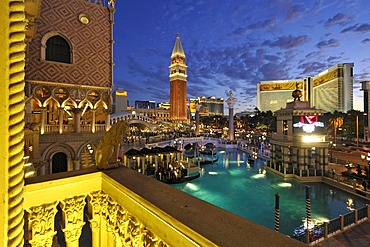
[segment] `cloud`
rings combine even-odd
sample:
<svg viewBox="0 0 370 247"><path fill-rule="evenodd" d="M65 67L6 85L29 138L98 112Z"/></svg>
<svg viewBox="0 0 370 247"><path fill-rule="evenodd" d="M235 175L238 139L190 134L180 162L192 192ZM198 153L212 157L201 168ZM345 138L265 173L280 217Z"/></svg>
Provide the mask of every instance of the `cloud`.
<svg viewBox="0 0 370 247"><path fill-rule="evenodd" d="M343 13L339 13L330 18L326 21L325 26L330 27L328 26L340 25L344 25L352 21L352 17L349 16Z"/></svg>
<svg viewBox="0 0 370 247"><path fill-rule="evenodd" d="M296 5L289 6L287 10L288 13L287 14L285 20L289 20L288 21L297 19L298 18L306 11L306 8L302 5L298 4L294 4Z"/></svg>
<svg viewBox="0 0 370 247"><path fill-rule="evenodd" d="M243 27L240 27L236 29L232 32L232 35L241 36L245 34L247 30L247 29Z"/></svg>
<svg viewBox="0 0 370 247"><path fill-rule="evenodd" d="M264 41L262 45L268 46L271 47L278 47L284 49L290 49L304 44L308 42L310 40L309 39L308 35L302 35L294 37L295 36L289 35L288 36L284 36L278 37L278 39L274 41L268 40Z"/></svg>
<svg viewBox="0 0 370 247"><path fill-rule="evenodd" d="M304 77L307 76L316 74L323 70L323 68L327 68L328 66L327 64L319 62L307 62L309 63L304 63L299 66L298 65L298 69L303 69L302 74Z"/></svg>
<svg viewBox="0 0 370 247"><path fill-rule="evenodd" d="M262 75L262 80L273 80L288 79L288 74L285 68L279 64L275 63L265 63L267 64L263 64L260 68L260 71Z"/></svg>
<svg viewBox="0 0 370 247"><path fill-rule="evenodd" d="M338 47L340 45L338 40L336 39L328 39L330 40L325 40L318 43L315 45L320 49L321 49L329 47Z"/></svg>
<svg viewBox="0 0 370 247"><path fill-rule="evenodd" d="M361 43L366 44L370 43L370 38L367 38L363 40L362 39Z"/></svg>
<svg viewBox="0 0 370 247"><path fill-rule="evenodd" d="M249 25L248 26L249 29L272 29L276 27L277 25L277 21L274 17L273 19L269 19L262 21L256 22Z"/></svg>
<svg viewBox="0 0 370 247"><path fill-rule="evenodd" d="M315 52L311 52L306 55L303 61L302 59L300 62L301 63L306 59L313 59L311 58L317 59L317 57L321 56L321 51L313 51Z"/></svg>
<svg viewBox="0 0 370 247"><path fill-rule="evenodd" d="M346 28L341 31L341 33L354 32L365 33L370 32L370 24L368 23L364 24L357 24Z"/></svg>
<svg viewBox="0 0 370 247"><path fill-rule="evenodd" d="M342 62L343 58L344 57L338 56L330 56L327 60L327 61L329 64L333 64L340 63L341 60Z"/></svg>

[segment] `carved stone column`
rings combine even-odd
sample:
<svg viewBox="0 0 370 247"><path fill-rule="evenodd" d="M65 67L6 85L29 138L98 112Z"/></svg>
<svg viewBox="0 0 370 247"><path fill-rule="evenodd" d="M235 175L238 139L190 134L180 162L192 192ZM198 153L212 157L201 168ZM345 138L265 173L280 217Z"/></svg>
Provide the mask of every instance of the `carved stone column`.
<svg viewBox="0 0 370 247"><path fill-rule="evenodd" d="M32 115L31 100L27 100L25 103L25 123L31 123L32 121Z"/></svg>
<svg viewBox="0 0 370 247"><path fill-rule="evenodd" d="M81 235L83 226L85 225L84 218L84 207L86 203L85 200L85 196L74 196L76 197L64 199L61 203L62 215L62 230L64 233L66 244L67 247L75 247L73 246L79 247L79 239Z"/></svg>
<svg viewBox="0 0 370 247"><path fill-rule="evenodd" d="M64 110L63 108L59 108L58 110L59 116L58 120L59 126L59 134L62 134L63 132L63 116Z"/></svg>
<svg viewBox="0 0 370 247"><path fill-rule="evenodd" d="M199 134L199 113L201 106L202 105L199 105L198 101L196 104L196 114L195 116L196 120L196 124L195 135L198 136Z"/></svg>
<svg viewBox="0 0 370 247"><path fill-rule="evenodd" d="M46 130L45 127L46 129L46 123L47 111L45 107L41 108L41 123L40 132L41 134L45 134Z"/></svg>
<svg viewBox="0 0 370 247"><path fill-rule="evenodd" d="M105 117L105 130L108 131L110 127L110 112L111 114L110 110L106 109L105 111L104 109Z"/></svg>
<svg viewBox="0 0 370 247"><path fill-rule="evenodd" d="M81 161L79 157L76 157L72 159L73 165L73 170L80 170L81 168Z"/></svg>
<svg viewBox="0 0 370 247"><path fill-rule="evenodd" d="M53 202L55 203L45 204L40 206L32 207L27 210L28 214L28 231L29 237L28 235L29 242L32 247L38 247L40 246L51 247L53 243L53 239L56 234L56 231L54 231L54 225L55 216L58 211L56 207L59 202Z"/></svg>
<svg viewBox="0 0 370 247"><path fill-rule="evenodd" d="M96 109L93 109L91 110L92 114L92 121L91 125L92 123L91 127L92 129L91 128L92 133L95 133L96 131L96 122L95 124L96 120Z"/></svg>
<svg viewBox="0 0 370 247"><path fill-rule="evenodd" d="M23 246L24 223L23 212L23 193L24 181L23 176L24 162L23 158L24 138L24 93L25 83L24 79L25 53L26 46L25 41L25 33L26 25L24 1L0 1L0 11L1 9L0 22L2 27L0 30L0 65L1 70L0 77L0 113L1 117L0 130L0 144L1 142L0 157L1 170L0 189L1 198L0 207L0 246Z"/></svg>
<svg viewBox="0 0 370 247"><path fill-rule="evenodd" d="M107 221L106 220L107 240L107 245L105 246L115 246L116 232L116 219L118 208L117 202L115 201L110 197L108 197L107 200L107 205L105 213L106 213L105 217Z"/></svg>
<svg viewBox="0 0 370 247"><path fill-rule="evenodd" d="M105 210L106 206L106 199L107 195L102 191L96 191L91 193L88 197L88 211L90 226L92 233L92 247L101 247L100 243L102 242L100 233L104 234L101 228L102 224L102 211Z"/></svg>
<svg viewBox="0 0 370 247"><path fill-rule="evenodd" d="M73 117L74 123L74 131L75 133L79 133L81 132L81 128L80 124L81 125L80 121L82 109L80 108L76 108L71 111L74 113L74 119Z"/></svg>
<svg viewBox="0 0 370 247"><path fill-rule="evenodd" d="M119 206L117 211L116 220L116 233L117 237L116 238L117 242L117 246L125 246L125 241L127 238L126 231L127 233L128 221L128 212L124 210L121 206Z"/></svg>

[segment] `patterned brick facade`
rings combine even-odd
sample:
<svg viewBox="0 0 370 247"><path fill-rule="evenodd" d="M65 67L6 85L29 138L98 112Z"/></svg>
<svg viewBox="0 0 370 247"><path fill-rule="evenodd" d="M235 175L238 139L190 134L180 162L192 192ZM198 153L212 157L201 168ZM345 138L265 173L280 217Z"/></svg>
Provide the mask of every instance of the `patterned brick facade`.
<svg viewBox="0 0 370 247"><path fill-rule="evenodd" d="M111 20L114 18L109 15L113 15L107 7L81 0L48 0L41 2L41 9L37 27L37 31L35 36L27 45L26 80L49 82L54 82L68 84L94 86L112 88L112 42L111 38L112 28ZM42 39L46 36L51 34L58 34L62 36L70 42L72 50L72 64L67 64L42 60ZM90 20L90 24L83 24L79 19L79 14L86 14Z"/></svg>

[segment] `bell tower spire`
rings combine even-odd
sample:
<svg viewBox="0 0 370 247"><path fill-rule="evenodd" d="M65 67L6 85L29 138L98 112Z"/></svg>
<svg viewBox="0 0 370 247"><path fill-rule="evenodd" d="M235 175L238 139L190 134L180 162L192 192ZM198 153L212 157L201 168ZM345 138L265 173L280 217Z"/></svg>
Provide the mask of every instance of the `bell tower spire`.
<svg viewBox="0 0 370 247"><path fill-rule="evenodd" d="M186 122L188 119L186 103L187 103L187 89L186 85L187 83L187 71L186 58L181 42L179 33L178 32L176 39L174 47L172 52L171 59L171 65L169 66L170 74L170 116L171 120L175 122Z"/></svg>

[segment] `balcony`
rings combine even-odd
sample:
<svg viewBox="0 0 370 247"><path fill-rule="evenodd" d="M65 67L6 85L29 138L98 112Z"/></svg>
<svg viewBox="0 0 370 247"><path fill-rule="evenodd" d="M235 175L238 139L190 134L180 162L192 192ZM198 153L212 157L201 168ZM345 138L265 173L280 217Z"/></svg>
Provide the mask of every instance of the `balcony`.
<svg viewBox="0 0 370 247"><path fill-rule="evenodd" d="M24 208L26 212L25 231L26 246L51 246L57 234L63 236L66 246L86 246L84 240L86 236L92 246L191 246L249 246L305 246L297 241L203 201L193 197L155 179L145 176L125 167L102 171L92 168L65 173L60 173L27 179L24 189ZM54 216L59 212L61 220ZM275 220L272 214L271 221ZM58 230L55 226L60 226Z"/></svg>
<svg viewBox="0 0 370 247"><path fill-rule="evenodd" d="M59 125L55 124L47 124L49 125L45 125L45 133L59 133ZM83 133L93 133L92 128L93 126L90 124L81 124L80 127L80 132ZM63 133L71 133L75 132L74 125L70 124L66 124L64 125L63 126ZM105 132L105 128L106 128L105 124L95 124L95 132Z"/></svg>

